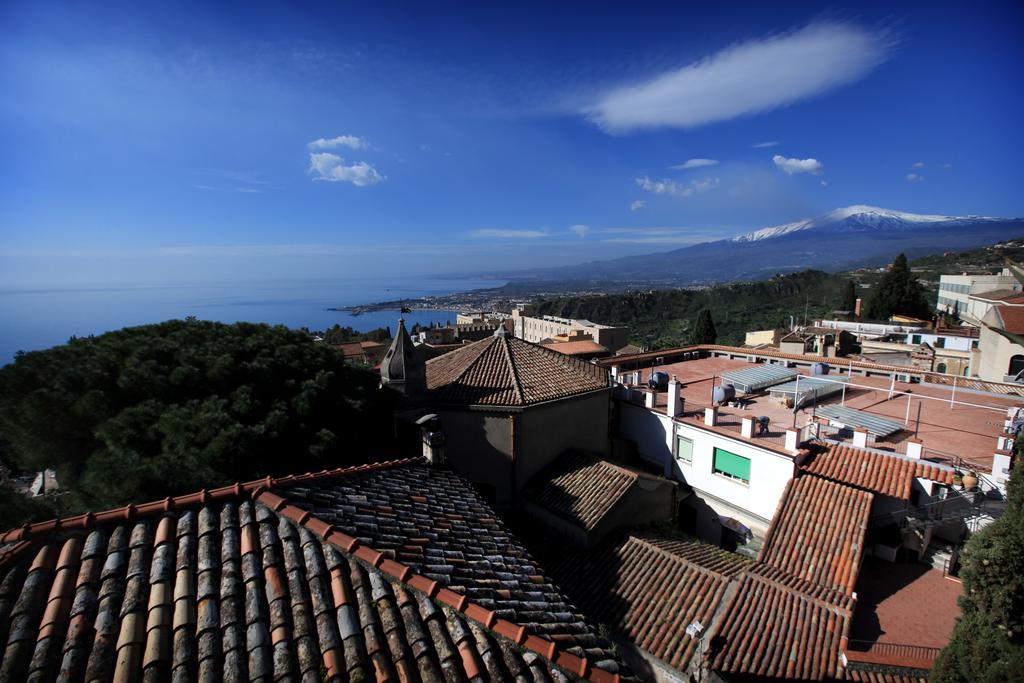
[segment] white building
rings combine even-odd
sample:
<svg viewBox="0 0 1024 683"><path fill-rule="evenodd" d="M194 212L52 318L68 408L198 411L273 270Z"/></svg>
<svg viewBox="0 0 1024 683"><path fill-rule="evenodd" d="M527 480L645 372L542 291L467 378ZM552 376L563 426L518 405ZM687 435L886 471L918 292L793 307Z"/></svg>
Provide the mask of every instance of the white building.
<svg viewBox="0 0 1024 683"><path fill-rule="evenodd" d="M940 280L937 301L937 309L941 312L960 317L973 324L980 324L980 317L970 317L970 296L997 290L1008 290L1021 291L1021 285L1008 269L1003 269L1002 273L997 275L983 274L941 275Z"/></svg>
<svg viewBox="0 0 1024 683"><path fill-rule="evenodd" d="M570 319L553 316L530 316L530 309L518 307L512 313L515 336L528 342L537 343L560 336L569 336L574 332L583 332L595 342L614 352L622 348L628 344L630 332L629 328L604 325L581 319Z"/></svg>

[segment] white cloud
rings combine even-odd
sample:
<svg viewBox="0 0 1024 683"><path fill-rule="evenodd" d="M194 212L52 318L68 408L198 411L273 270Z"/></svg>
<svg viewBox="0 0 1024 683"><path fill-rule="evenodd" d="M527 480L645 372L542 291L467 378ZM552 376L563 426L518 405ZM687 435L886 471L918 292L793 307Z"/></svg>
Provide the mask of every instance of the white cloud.
<svg viewBox="0 0 1024 683"><path fill-rule="evenodd" d="M912 165L912 167L916 169L920 169L925 167L925 163L923 162L917 162Z"/></svg>
<svg viewBox="0 0 1024 683"><path fill-rule="evenodd" d="M952 164L950 163L945 163L940 166L943 169L950 169L952 168Z"/></svg>
<svg viewBox="0 0 1024 683"><path fill-rule="evenodd" d="M654 194L663 194L682 197L688 197L696 193L703 192L717 186L719 182L717 178L706 178L698 180L693 180L687 183L681 183L668 179L657 181L645 176L634 179L638 186L645 190Z"/></svg>
<svg viewBox="0 0 1024 683"><path fill-rule="evenodd" d="M759 142L752 145L752 148L758 149L774 147L780 144L778 141L767 141L763 142Z"/></svg>
<svg viewBox="0 0 1024 683"><path fill-rule="evenodd" d="M314 181L349 182L359 187L370 186L381 182L387 178L366 162L358 162L351 165L345 165L344 159L336 154L324 152L324 153L310 153L310 165L308 172L314 175Z"/></svg>
<svg viewBox="0 0 1024 683"><path fill-rule="evenodd" d="M915 183L923 181L923 176L915 173L910 173L905 176L905 178L908 182Z"/></svg>
<svg viewBox="0 0 1024 683"><path fill-rule="evenodd" d="M718 165L719 161L713 159L696 158L688 160L682 164L667 167L671 170L683 170Z"/></svg>
<svg viewBox="0 0 1024 683"><path fill-rule="evenodd" d="M690 65L658 76L647 81L613 89L582 112L606 132L615 133L645 128L673 127L688 128L766 111L815 96L860 79L886 60L895 43L888 31L870 31L850 23L825 22L810 25L797 31L734 45Z"/></svg>
<svg viewBox="0 0 1024 683"><path fill-rule="evenodd" d="M821 179L820 184L823 187L827 187L828 185L827 181Z"/></svg>
<svg viewBox="0 0 1024 683"><path fill-rule="evenodd" d="M794 158L788 158L781 155L774 155L773 160L774 164L787 174L791 175L799 173L810 173L815 175L819 175L825 171L822 163L813 158L802 159Z"/></svg>
<svg viewBox="0 0 1024 683"><path fill-rule="evenodd" d="M533 239L546 237L548 234L539 230L492 229L479 229L468 232L468 235L473 238L488 238L511 239Z"/></svg>
<svg viewBox="0 0 1024 683"><path fill-rule="evenodd" d="M646 206L646 200L634 200L630 205L630 211L636 211L641 209Z"/></svg>
<svg viewBox="0 0 1024 683"><path fill-rule="evenodd" d="M590 230L589 226L582 224L576 224L569 226L569 231L581 237L586 237Z"/></svg>
<svg viewBox="0 0 1024 683"><path fill-rule="evenodd" d="M320 138L307 144L310 149L332 149L344 146L353 149L365 149L367 146L365 141L358 137L349 135L342 135L330 139Z"/></svg>

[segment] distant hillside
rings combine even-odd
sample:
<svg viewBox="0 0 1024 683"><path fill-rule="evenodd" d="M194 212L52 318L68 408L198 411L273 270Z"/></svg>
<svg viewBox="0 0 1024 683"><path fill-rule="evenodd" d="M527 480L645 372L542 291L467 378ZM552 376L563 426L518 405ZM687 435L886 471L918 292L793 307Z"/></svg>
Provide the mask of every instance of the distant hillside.
<svg viewBox="0 0 1024 683"><path fill-rule="evenodd" d="M791 314L800 322L806 313L808 320L828 314L839 307L847 280L843 275L832 275L819 271L804 271L797 273L777 276L763 281L723 285L703 290L663 290L561 298L542 301L538 306L538 314L590 319L606 324L625 325L631 327L633 343L652 348L676 346L688 343L691 328L700 310L706 307L711 308L720 343L742 344L747 330L789 326Z"/></svg>
<svg viewBox="0 0 1024 683"><path fill-rule="evenodd" d="M671 251L588 263L572 267L531 271L530 275L540 279L646 282L658 286L670 287L766 278L781 272L795 272L810 268L833 272L858 267L884 264L901 252L913 257L990 244L1024 234L1024 219L975 216L962 217L912 214L857 204L795 223L763 229L729 239L703 243Z"/></svg>
<svg viewBox="0 0 1024 683"><path fill-rule="evenodd" d="M627 293L550 298L537 303L540 314L589 319L606 324L627 325L632 329L632 343L652 348L664 348L689 343L690 331L699 311L707 306L712 312L720 343L742 345L746 331L790 326L790 316L798 322L827 316L840 307L846 283L851 279L859 285L862 296L867 297L871 287L880 278L884 268L865 269L833 274L812 270L772 277L768 280L721 285L701 290L655 290ZM933 303L940 274L996 272L1003 267L1007 258L1024 263L1024 238L1013 241L962 252L920 258L910 261L911 269L929 289L928 300ZM895 251L885 259L890 262L896 255Z"/></svg>

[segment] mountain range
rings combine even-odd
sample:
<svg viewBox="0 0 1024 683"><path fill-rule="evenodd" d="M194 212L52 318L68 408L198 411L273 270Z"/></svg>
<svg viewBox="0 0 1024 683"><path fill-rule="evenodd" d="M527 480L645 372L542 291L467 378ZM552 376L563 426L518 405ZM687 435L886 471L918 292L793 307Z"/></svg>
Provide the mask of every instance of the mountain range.
<svg viewBox="0 0 1024 683"><path fill-rule="evenodd" d="M575 266L530 271L529 275L539 279L644 283L667 286L685 286L767 278L775 274L812 268L833 271L885 264L902 252L911 258L978 246L1024 236L1024 218L1002 218L983 216L922 215L863 205L855 205L789 224L765 228L727 239L701 243L668 251L585 263Z"/></svg>

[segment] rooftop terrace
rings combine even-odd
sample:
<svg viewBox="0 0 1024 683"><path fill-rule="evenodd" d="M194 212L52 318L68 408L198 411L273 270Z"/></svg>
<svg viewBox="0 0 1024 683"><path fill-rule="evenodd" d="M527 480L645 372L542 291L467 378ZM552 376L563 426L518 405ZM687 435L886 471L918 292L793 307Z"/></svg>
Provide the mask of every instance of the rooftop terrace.
<svg viewBox="0 0 1024 683"><path fill-rule="evenodd" d="M795 412L776 397L770 396L770 389L740 396L738 401L719 407L716 429L740 435L743 416L768 417L770 426L768 433L753 439L770 448L782 449L787 428L801 429L802 440L813 436L813 431L805 426L814 421L818 406L843 406L904 424L904 429L885 437L868 436L866 447L906 454L908 441L914 436L923 443L923 459L991 472L993 454L997 449L1009 408L1024 407L1023 398L937 384L894 381L891 376L861 375L862 369L855 367L851 377L840 360L828 377L847 382L842 391L807 402ZM704 409L712 405L712 388L721 384L723 373L759 366L744 359L711 356L652 365L638 370L621 370L618 381L632 384L633 372L638 373L639 388L643 391L652 372L661 371L677 377L682 384L681 395L685 401L683 414L676 419L702 425ZM827 420L818 418L820 437L847 443L852 443L852 430L827 426ZM667 411L667 392L661 391L655 397L654 410ZM794 368L801 377L809 377L810 368ZM633 392L635 401L643 400L639 392Z"/></svg>

